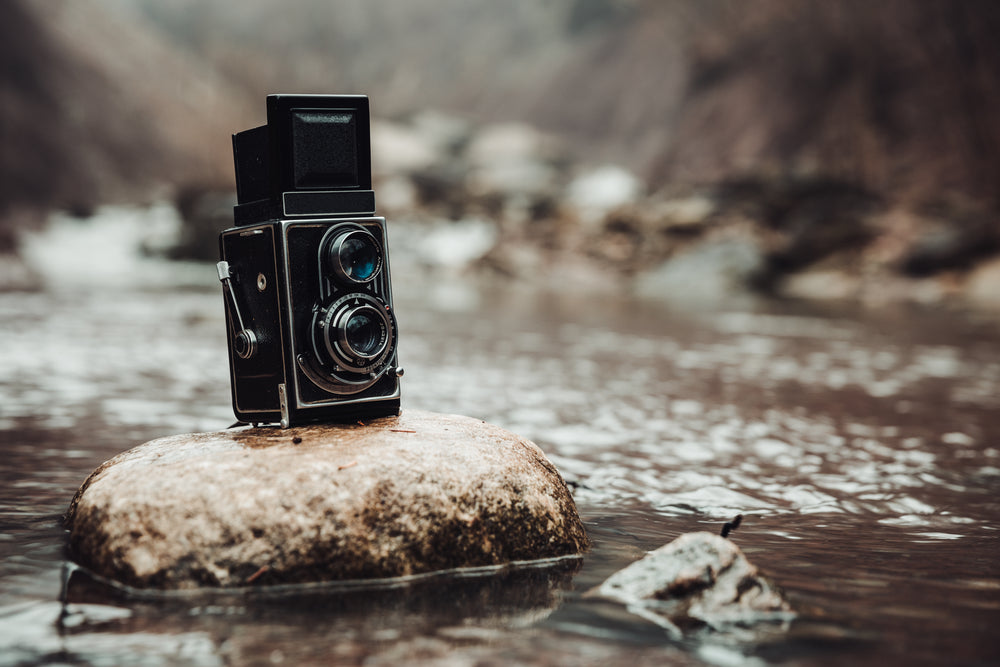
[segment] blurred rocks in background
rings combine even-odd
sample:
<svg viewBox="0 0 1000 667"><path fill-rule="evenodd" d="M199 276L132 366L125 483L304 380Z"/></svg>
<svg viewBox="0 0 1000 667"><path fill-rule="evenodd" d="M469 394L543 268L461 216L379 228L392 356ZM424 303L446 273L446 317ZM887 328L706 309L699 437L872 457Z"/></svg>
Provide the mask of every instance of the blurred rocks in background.
<svg viewBox="0 0 1000 667"><path fill-rule="evenodd" d="M703 186L670 185L649 193L642 179L619 164L586 164L566 142L521 124L478 125L437 112L423 112L408 118L374 124L373 149L379 210L394 222L397 234L415 239L407 244L421 267L470 274L492 273L523 281L551 281L561 289L625 289L656 300L697 302L760 294L812 299L847 299L873 304L903 301L934 303L958 296L984 306L1000 300L991 296L989 264L1000 246L995 216L987 207L947 202L914 210L852 183L825 178L749 177Z"/></svg>
<svg viewBox="0 0 1000 667"><path fill-rule="evenodd" d="M146 250L155 254L161 254L171 259L188 259L217 262L219 253L218 239L220 231L233 226L233 208L236 204L236 195L234 191L208 187L188 186L178 192L174 201L181 222L175 237L159 248L146 245Z"/></svg>
<svg viewBox="0 0 1000 667"><path fill-rule="evenodd" d="M84 218L105 203L174 202L184 223L172 243L150 243L148 251L168 257L213 259L218 231L229 223L233 184L229 134L263 121L263 95L272 92L364 92L374 101L373 156L379 211L393 221L394 264L586 289L632 289L656 299L711 298L758 294L882 303L891 301L996 303L1000 164L999 4L976 0L960 3L767 0L750 7L716 0L694 3L570 0L518 4L518 11L483 0L346 1L306 0L292 8L272 0L185 0L170 4L148 0L12 0L0 7L0 50L7 64L0 85L0 252L15 253L21 235L57 209ZM30 271L14 267L0 275L7 287L30 284Z"/></svg>

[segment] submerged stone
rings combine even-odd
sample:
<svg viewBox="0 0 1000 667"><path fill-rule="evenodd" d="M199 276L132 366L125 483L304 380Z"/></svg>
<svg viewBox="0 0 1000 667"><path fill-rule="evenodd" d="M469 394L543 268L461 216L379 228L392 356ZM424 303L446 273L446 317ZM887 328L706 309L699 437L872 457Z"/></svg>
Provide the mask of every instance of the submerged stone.
<svg viewBox="0 0 1000 667"><path fill-rule="evenodd" d="M97 574L132 586L166 588L219 587L393 577L461 567L484 566L572 555L585 550L589 543L573 501L559 473L535 444L486 422L466 417L407 410L400 416L351 425L314 425L288 429L261 427L174 436L148 442L115 457L94 471L74 497L66 517L72 558Z"/></svg>
<svg viewBox="0 0 1000 667"><path fill-rule="evenodd" d="M706 626L718 629L734 625L745 626L764 621L788 621L794 617L791 607L777 588L767 580L732 541L708 532L686 533L612 575L587 595L612 600L625 604L629 611L648 619L679 635L681 627Z"/></svg>

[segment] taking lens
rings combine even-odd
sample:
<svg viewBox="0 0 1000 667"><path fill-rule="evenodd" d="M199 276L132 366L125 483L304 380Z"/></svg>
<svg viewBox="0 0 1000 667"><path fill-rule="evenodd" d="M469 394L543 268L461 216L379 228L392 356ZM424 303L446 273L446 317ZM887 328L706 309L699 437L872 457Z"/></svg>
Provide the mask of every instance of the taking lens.
<svg viewBox="0 0 1000 667"><path fill-rule="evenodd" d="M360 292L347 294L316 312L312 326L314 350L319 360L339 372L367 374L384 367L385 362L394 350L395 322L389 307L374 296Z"/></svg>
<svg viewBox="0 0 1000 667"><path fill-rule="evenodd" d="M373 316L372 309L366 307L355 311L351 313L344 327L346 345L359 356L368 357L374 356L384 342L384 327Z"/></svg>
<svg viewBox="0 0 1000 667"><path fill-rule="evenodd" d="M364 283L370 281L377 275L382 263L382 255L380 247L372 234L362 229L352 229L336 236L328 248L327 254L329 267L342 279L354 283Z"/></svg>

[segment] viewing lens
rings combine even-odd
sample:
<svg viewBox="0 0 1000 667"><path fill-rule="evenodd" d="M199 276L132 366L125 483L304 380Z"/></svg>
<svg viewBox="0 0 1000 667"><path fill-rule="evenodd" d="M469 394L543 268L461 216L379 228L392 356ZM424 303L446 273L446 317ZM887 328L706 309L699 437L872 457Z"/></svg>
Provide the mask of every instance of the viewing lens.
<svg viewBox="0 0 1000 667"><path fill-rule="evenodd" d="M339 256L341 266L348 277L356 281L363 282L372 278L378 269L379 263L379 250L369 235L355 234L348 238L341 244Z"/></svg>
<svg viewBox="0 0 1000 667"><path fill-rule="evenodd" d="M370 357L378 353L384 341L383 328L373 315L370 308L356 310L350 315L345 327L345 336L347 345L359 356Z"/></svg>
<svg viewBox="0 0 1000 667"><path fill-rule="evenodd" d="M371 281L380 271L383 261L381 248L375 237L367 231L358 227L354 227L344 230L342 227L325 247L327 267L343 282L356 283L365 283Z"/></svg>

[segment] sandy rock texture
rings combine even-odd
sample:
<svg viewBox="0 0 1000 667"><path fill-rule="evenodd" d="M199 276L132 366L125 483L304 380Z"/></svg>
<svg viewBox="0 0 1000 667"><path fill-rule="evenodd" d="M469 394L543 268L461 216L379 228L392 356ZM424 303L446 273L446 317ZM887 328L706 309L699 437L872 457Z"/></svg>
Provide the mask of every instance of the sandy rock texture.
<svg viewBox="0 0 1000 667"><path fill-rule="evenodd" d="M786 621L794 618L794 613L780 591L763 576L732 541L708 532L694 532L685 534L612 575L587 595L623 603L632 612L658 624L679 636L682 628L708 626L717 630L739 624L745 626L764 621Z"/></svg>
<svg viewBox="0 0 1000 667"><path fill-rule="evenodd" d="M72 558L98 574L135 587L175 588L219 587L391 577L459 567L480 566L577 554L590 545L574 503L561 476L535 444L498 427L473 418L407 410L400 416L351 425L318 425L287 429L252 427L163 438L140 445L108 461L92 473L73 499L66 517Z"/></svg>

